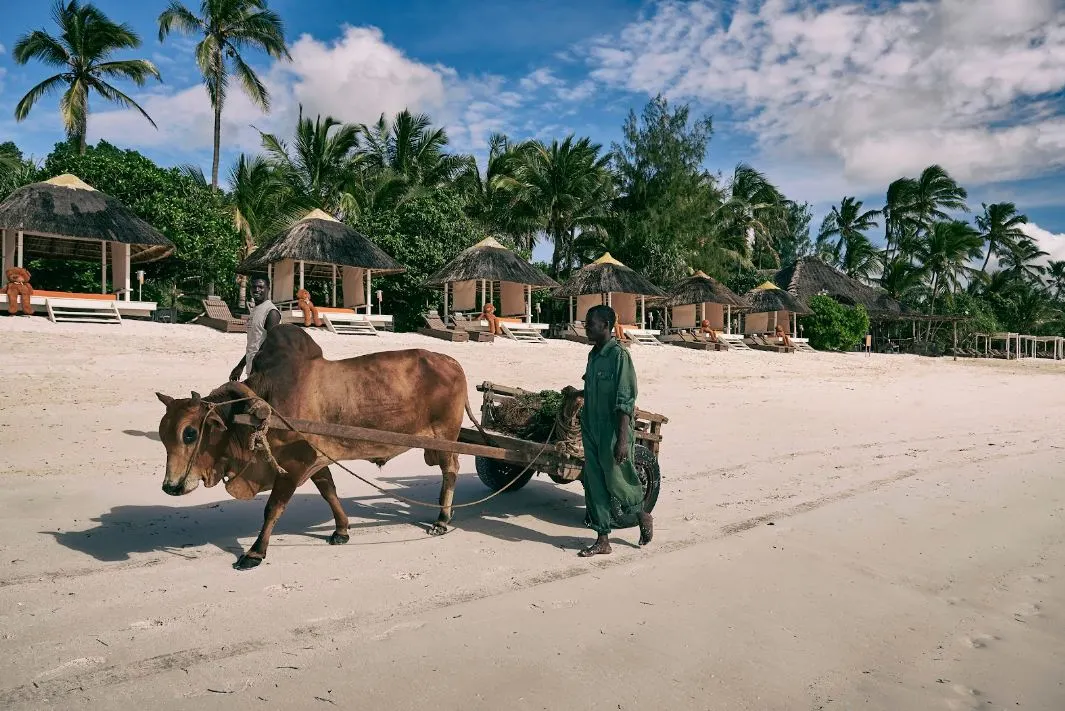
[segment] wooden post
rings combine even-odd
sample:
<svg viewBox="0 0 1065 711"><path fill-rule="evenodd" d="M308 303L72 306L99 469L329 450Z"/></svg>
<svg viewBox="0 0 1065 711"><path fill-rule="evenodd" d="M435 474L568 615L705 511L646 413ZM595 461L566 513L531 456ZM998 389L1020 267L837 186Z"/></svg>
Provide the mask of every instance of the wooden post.
<svg viewBox="0 0 1065 711"><path fill-rule="evenodd" d="M487 280L481 279L481 296L482 314L484 311L484 309L487 303L488 288L487 287Z"/></svg>
<svg viewBox="0 0 1065 711"><path fill-rule="evenodd" d="M334 309L336 306L337 284L337 267L334 263L332 266L332 298L331 305Z"/></svg>
<svg viewBox="0 0 1065 711"><path fill-rule="evenodd" d="M726 334L731 335L731 304L728 304L727 308Z"/></svg>
<svg viewBox="0 0 1065 711"><path fill-rule="evenodd" d="M533 323L532 310L532 285L525 285L526 291L526 314L525 323Z"/></svg>
<svg viewBox="0 0 1065 711"><path fill-rule="evenodd" d="M449 283L445 282L443 286L443 312L442 317L445 327L448 323L448 291Z"/></svg>
<svg viewBox="0 0 1065 711"><path fill-rule="evenodd" d="M305 289L305 280L304 261L300 259L299 266L299 289Z"/></svg>
<svg viewBox="0 0 1065 711"><path fill-rule="evenodd" d="M371 276L372 270L368 268L366 270L366 312L367 316L372 315L372 309Z"/></svg>
<svg viewBox="0 0 1065 711"><path fill-rule="evenodd" d="M641 315L641 329L646 329L646 310L645 295L640 295Z"/></svg>
<svg viewBox="0 0 1065 711"><path fill-rule="evenodd" d="M957 359L957 321L953 321L953 360L956 361Z"/></svg>
<svg viewBox="0 0 1065 711"><path fill-rule="evenodd" d="M24 265L24 235L21 230L17 232L16 261L16 266L22 268Z"/></svg>
<svg viewBox="0 0 1065 711"><path fill-rule="evenodd" d="M101 268L101 294L107 294L107 279L106 275L107 261L107 242L101 242L102 267Z"/></svg>
<svg viewBox="0 0 1065 711"><path fill-rule="evenodd" d="M569 315L569 323L572 324L574 323L574 297L568 297Z"/></svg>

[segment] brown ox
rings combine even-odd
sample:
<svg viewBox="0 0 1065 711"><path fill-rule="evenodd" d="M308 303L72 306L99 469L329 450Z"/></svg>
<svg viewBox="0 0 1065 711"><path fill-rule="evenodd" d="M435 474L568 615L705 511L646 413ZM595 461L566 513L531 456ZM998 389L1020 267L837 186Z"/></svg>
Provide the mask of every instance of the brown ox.
<svg viewBox="0 0 1065 711"><path fill-rule="evenodd" d="M281 474L248 448L252 427L233 424L233 415L250 411L255 401L224 404L230 400L252 396L261 398L284 417L390 431L457 441L465 412L469 412L466 377L460 365L448 356L420 349L378 353L335 361L324 359L321 348L301 328L285 324L270 330L246 383L230 382L203 398L176 399L156 393L166 407L158 432L168 454L162 491L175 496L190 493L202 482L209 488L226 478L226 490L237 499L250 499L261 491L271 490L259 537L233 567L243 570L257 566L266 555L271 531L296 489L310 479L329 504L337 526L328 543L340 544L348 542L348 519L337 496L327 458L319 454L310 443L335 460L367 460L380 465L406 451L408 447L311 435L305 438L286 430L270 430L268 440L273 454L285 473ZM458 468L457 454L425 450L425 463L442 468L439 517L429 532L434 535L447 532Z"/></svg>

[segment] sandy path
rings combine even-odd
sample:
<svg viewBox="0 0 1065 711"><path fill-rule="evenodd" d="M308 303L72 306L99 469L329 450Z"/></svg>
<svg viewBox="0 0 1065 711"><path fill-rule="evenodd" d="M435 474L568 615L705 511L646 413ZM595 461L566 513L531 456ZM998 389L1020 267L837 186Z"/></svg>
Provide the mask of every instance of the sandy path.
<svg viewBox="0 0 1065 711"><path fill-rule="evenodd" d="M1065 708L1060 670L1065 664L1062 452L1056 424L1063 415L1060 363L980 364L899 357L699 353L670 348L635 350L643 407L669 415L654 549L640 551L624 544L635 536L623 531L613 557L589 563L573 556L583 531L580 486L558 487L539 477L523 490L461 514L451 535L429 540L416 524L433 514L393 503L351 478L337 477L354 532L348 547L325 546L332 519L312 486L300 490L278 527L266 564L246 574L228 567L258 531L264 500L232 502L220 488L173 500L160 492L163 450L153 437L162 408L152 393L209 392L241 353L241 339L198 328L129 323L110 329L3 319L4 342L21 350L0 389L0 699L0 707L121 708L149 701L165 709L209 706L415 708L439 697L438 708L647 708L821 708ZM321 335L328 357L416 345L454 354L465 367L471 388L482 379L539 389L578 382L585 350L575 345L451 344L391 334L375 342ZM413 451L378 471L364 462L355 469L420 498L435 498L440 479ZM457 501L484 495L471 461L464 458Z"/></svg>

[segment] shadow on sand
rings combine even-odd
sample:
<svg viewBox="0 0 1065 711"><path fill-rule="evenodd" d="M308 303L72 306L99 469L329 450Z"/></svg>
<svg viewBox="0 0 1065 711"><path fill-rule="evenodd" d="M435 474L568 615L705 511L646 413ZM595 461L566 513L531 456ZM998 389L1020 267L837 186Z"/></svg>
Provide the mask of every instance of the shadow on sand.
<svg viewBox="0 0 1065 711"><path fill-rule="evenodd" d="M157 442L161 442L161 439L157 432L144 431L128 429L123 431L123 433L130 436L141 437Z"/></svg>
<svg viewBox="0 0 1065 711"><path fill-rule="evenodd" d="M173 506L165 504L116 506L92 520L96 525L88 530L63 532L43 531L63 546L106 562L127 561L132 555L157 552L192 558L181 550L210 544L237 557L244 551L240 539L254 539L261 526L267 493L249 501L228 500L195 506ZM573 550L586 543L591 532L581 524L584 518L583 495L579 486L559 487L540 475L520 491L504 493L484 503L454 511L452 530L468 531L508 542L528 541ZM437 515L434 509L408 506L377 494L340 498L350 518L351 546L388 544L434 540L424 532ZM304 534L323 546L335 527L327 505L309 481L292 499L274 530L275 534ZM383 479L384 485L412 498L431 501L437 499L440 477L428 475ZM489 492L472 473L459 476L455 498L456 503L481 499ZM397 526L409 527L413 535L397 539L358 535L360 531ZM571 530L571 535L554 536L514 521L522 517ZM336 473L338 485L343 487L344 475ZM307 545L275 542L275 546ZM162 502L168 498L160 491Z"/></svg>

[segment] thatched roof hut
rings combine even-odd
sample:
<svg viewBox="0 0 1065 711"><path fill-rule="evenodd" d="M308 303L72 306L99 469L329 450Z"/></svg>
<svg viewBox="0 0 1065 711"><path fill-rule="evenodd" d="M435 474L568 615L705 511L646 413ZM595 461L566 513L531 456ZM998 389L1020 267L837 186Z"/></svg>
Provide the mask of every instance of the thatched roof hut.
<svg viewBox="0 0 1065 711"><path fill-rule="evenodd" d="M95 189L74 175L64 174L46 181L30 184L17 189L0 204L0 230L6 231L9 241L13 235L21 234L21 258L60 258L97 261L101 259L101 242L129 246L129 260L134 263L145 263L165 258L173 252L175 245L155 228L134 214L119 200Z"/></svg>
<svg viewBox="0 0 1065 711"><path fill-rule="evenodd" d="M690 277L680 282L669 291L664 305L670 307L709 303L730 306L734 309L747 309L751 306L740 296L736 294L725 285L702 272L698 271Z"/></svg>
<svg viewBox="0 0 1065 711"><path fill-rule="evenodd" d="M592 294L624 293L657 298L664 298L666 294L647 279L615 259L607 252L596 261L582 268L553 293L553 297L561 299Z"/></svg>
<svg viewBox="0 0 1065 711"><path fill-rule="evenodd" d="M862 304L873 319L903 318L910 314L909 310L883 290L868 286L827 264L816 257L808 256L800 259L793 265L777 271L773 278L776 285L804 301L814 296L822 294L829 296L843 304L851 306Z"/></svg>
<svg viewBox="0 0 1065 711"><path fill-rule="evenodd" d="M283 231L258 248L237 266L237 272L245 274L266 272L268 265L288 260L305 265L305 275L309 278L332 278L334 266L368 269L379 275L395 274L405 272L405 268L363 234L316 208L288 229Z"/></svg>
<svg viewBox="0 0 1065 711"><path fill-rule="evenodd" d="M762 313L787 312L798 315L808 315L813 312L798 298L768 281L746 293L745 299L750 304L751 313Z"/></svg>
<svg viewBox="0 0 1065 711"><path fill-rule="evenodd" d="M426 286L442 286L447 283L484 281L497 282L506 282L530 286L534 289L556 288L560 285L513 251L507 248L492 237L488 237L460 253L457 257L434 274L426 282Z"/></svg>

